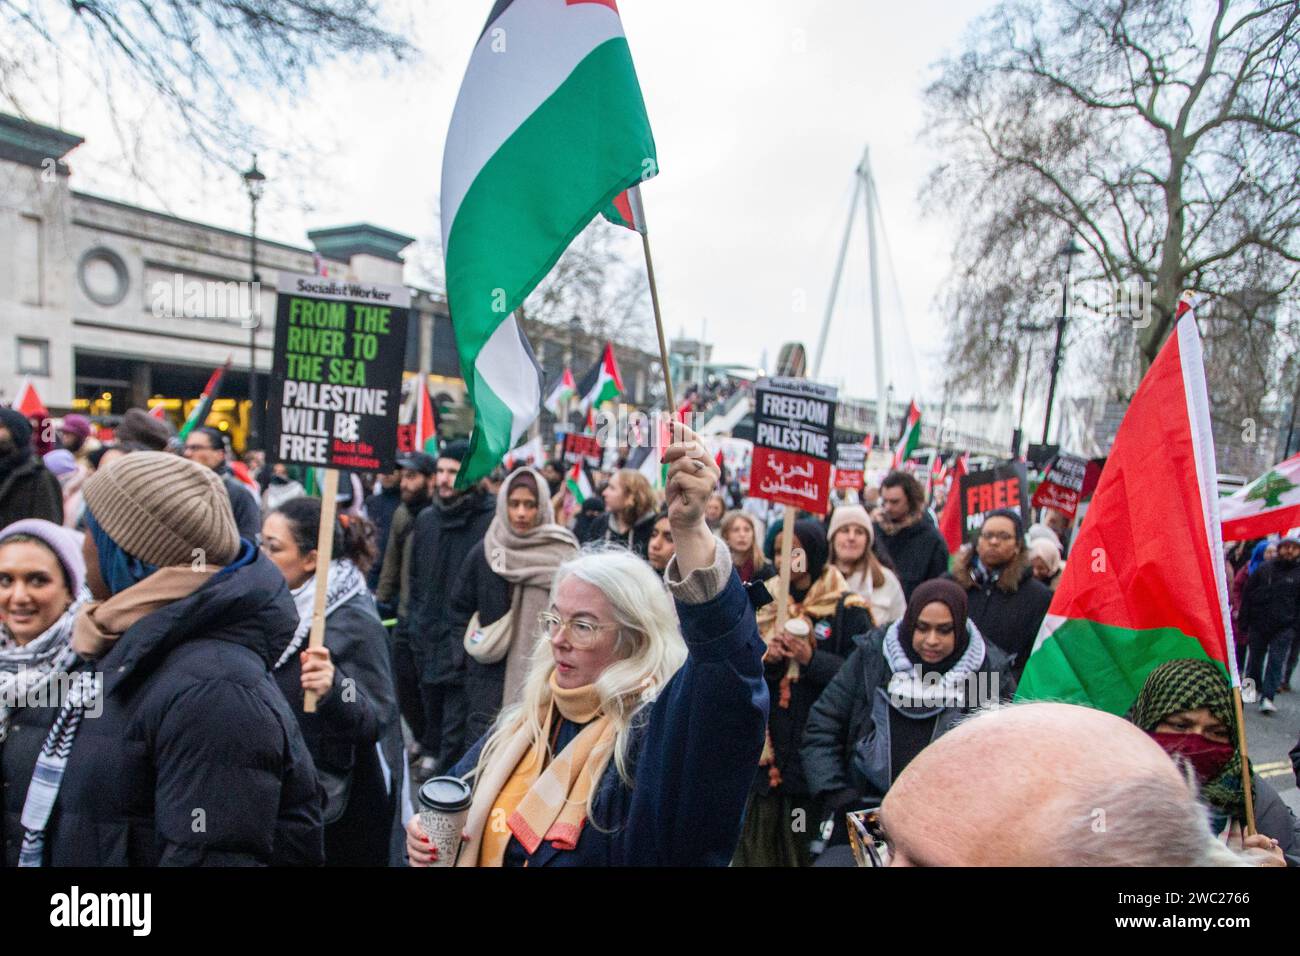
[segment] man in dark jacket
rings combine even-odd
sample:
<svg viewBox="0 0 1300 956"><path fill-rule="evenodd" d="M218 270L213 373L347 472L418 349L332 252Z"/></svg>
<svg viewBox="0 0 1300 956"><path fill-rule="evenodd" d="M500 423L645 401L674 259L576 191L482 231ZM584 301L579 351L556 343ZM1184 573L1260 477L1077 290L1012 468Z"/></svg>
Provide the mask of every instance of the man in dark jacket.
<svg viewBox="0 0 1300 956"><path fill-rule="evenodd" d="M250 489L232 475L226 461L225 436L217 429L205 426L193 429L185 439L184 452L185 457L213 470L218 476L225 488L240 537L256 542L261 526L260 506Z"/></svg>
<svg viewBox="0 0 1300 956"><path fill-rule="evenodd" d="M62 493L58 480L35 453L31 445L32 429L28 420L19 411L6 407L0 407L0 528L26 518L40 518L61 525L63 520L63 504Z"/></svg>
<svg viewBox="0 0 1300 956"><path fill-rule="evenodd" d="M1277 711L1272 699L1280 687L1289 677L1285 667L1292 644L1300 627L1300 539L1289 537L1279 543L1277 557L1262 563L1248 579L1243 590L1239 624L1249 636L1247 675L1259 693L1259 707L1263 714Z"/></svg>
<svg viewBox="0 0 1300 956"><path fill-rule="evenodd" d="M1001 509L989 513L980 530L975 546L960 556L950 576L967 591L969 615L987 640L1013 658L1013 676L1018 683L1053 596L1052 591L1034 577L1024 540L1022 518L1017 510Z"/></svg>
<svg viewBox="0 0 1300 956"><path fill-rule="evenodd" d="M421 744L432 758L421 769L421 774L453 766L466 749L465 657L462 634L452 634L451 596L458 576L473 548L481 546L495 511L495 499L477 488L457 492L455 481L469 446L458 440L447 445L437 456L434 503L416 518L410 544L411 551L409 625L406 631L417 667L424 704L425 730Z"/></svg>
<svg viewBox="0 0 1300 956"><path fill-rule="evenodd" d="M292 639L298 616L280 571L250 543L239 539L223 485L210 470L167 453L137 452L114 461L87 480L85 552L89 590L103 603L88 606L79 619L73 648L92 663L98 691L79 709L72 693L55 725L72 731L45 746L50 756L68 753L66 767L45 777L47 816L28 821L32 792L24 812L31 849L49 866L318 865L323 861L322 790L295 717L268 670Z"/></svg>
<svg viewBox="0 0 1300 956"><path fill-rule="evenodd" d="M891 560L904 592L905 598L909 598L917 585L926 580L944 575L948 568L948 551L945 541L925 514L924 492L916 478L904 472L893 471L882 481L881 494L883 515L877 522L876 540Z"/></svg>
<svg viewBox="0 0 1300 956"><path fill-rule="evenodd" d="M431 493L437 460L424 452L409 452L399 457L401 503L393 516L376 594L376 600L381 618L386 619L396 616L397 623L392 635L391 648L393 677L402 714L415 740L415 748L420 750L425 731L424 705L409 633L409 612L411 557L411 533L418 515L431 505Z"/></svg>
<svg viewBox="0 0 1300 956"><path fill-rule="evenodd" d="M364 506L366 515L375 527L375 539L378 551L375 562L367 576L367 585L373 593L377 589L393 517L401 502L400 489L401 468L400 464L392 473L378 475L376 491L365 499Z"/></svg>

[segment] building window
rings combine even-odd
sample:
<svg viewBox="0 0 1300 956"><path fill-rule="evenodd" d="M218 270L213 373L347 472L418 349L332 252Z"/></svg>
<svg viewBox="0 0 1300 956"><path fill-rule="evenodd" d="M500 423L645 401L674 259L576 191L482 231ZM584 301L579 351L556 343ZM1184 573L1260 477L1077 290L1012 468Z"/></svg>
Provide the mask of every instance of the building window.
<svg viewBox="0 0 1300 956"><path fill-rule="evenodd" d="M36 216L22 215L19 219L16 240L18 259L20 266L20 298L25 304L39 306L43 304L44 256L42 220Z"/></svg>
<svg viewBox="0 0 1300 956"><path fill-rule="evenodd" d="M17 370L19 375L33 375L43 377L49 377L49 340L18 337L17 342Z"/></svg>

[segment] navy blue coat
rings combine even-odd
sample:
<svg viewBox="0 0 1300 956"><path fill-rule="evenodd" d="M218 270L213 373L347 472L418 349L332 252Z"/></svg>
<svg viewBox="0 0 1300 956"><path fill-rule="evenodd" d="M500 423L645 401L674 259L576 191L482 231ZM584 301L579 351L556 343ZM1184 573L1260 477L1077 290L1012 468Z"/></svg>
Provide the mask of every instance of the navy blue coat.
<svg viewBox="0 0 1300 956"><path fill-rule="evenodd" d="M677 602L682 634L688 647L689 658L649 709L649 716L631 742L632 787L623 784L612 759L602 776L593 809L594 818L585 823L574 851L561 851L544 841L526 863L531 866L726 866L733 856L739 837L749 790L764 741L769 702L761 659L764 649L745 590L734 570L724 590L711 601L696 606ZM473 769L486 738L480 739L451 772L462 777ZM512 837L511 847L523 852Z"/></svg>
<svg viewBox="0 0 1300 956"><path fill-rule="evenodd" d="M95 665L103 680L102 714L81 720L46 834L46 863L56 866L318 865L323 862L322 790L296 718L268 669L292 638L298 616L281 572L246 539L238 559L192 594L136 621Z"/></svg>

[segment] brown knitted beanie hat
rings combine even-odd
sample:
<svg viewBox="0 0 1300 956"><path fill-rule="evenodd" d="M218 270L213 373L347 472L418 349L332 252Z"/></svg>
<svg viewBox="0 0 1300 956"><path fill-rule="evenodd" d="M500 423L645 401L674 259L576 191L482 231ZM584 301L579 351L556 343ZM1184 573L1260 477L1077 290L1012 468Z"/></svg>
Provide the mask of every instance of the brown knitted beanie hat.
<svg viewBox="0 0 1300 956"><path fill-rule="evenodd" d="M127 454L94 473L82 487L86 506L107 535L128 554L157 567L191 564L197 556L211 565L226 566L238 555L240 543L226 488L213 470L170 453L141 451Z"/></svg>

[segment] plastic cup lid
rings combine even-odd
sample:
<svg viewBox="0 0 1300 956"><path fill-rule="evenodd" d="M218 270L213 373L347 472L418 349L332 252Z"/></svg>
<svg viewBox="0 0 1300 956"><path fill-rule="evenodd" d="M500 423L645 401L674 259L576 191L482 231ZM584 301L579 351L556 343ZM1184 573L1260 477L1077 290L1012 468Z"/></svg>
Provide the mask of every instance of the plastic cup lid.
<svg viewBox="0 0 1300 956"><path fill-rule="evenodd" d="M418 793L420 803L423 808L447 812L455 812L466 808L471 804L471 787L458 777L450 776L438 776L430 779L421 786Z"/></svg>
<svg viewBox="0 0 1300 956"><path fill-rule="evenodd" d="M787 632L799 636L807 636L810 632L809 623L801 618L792 618L786 622L785 628Z"/></svg>

